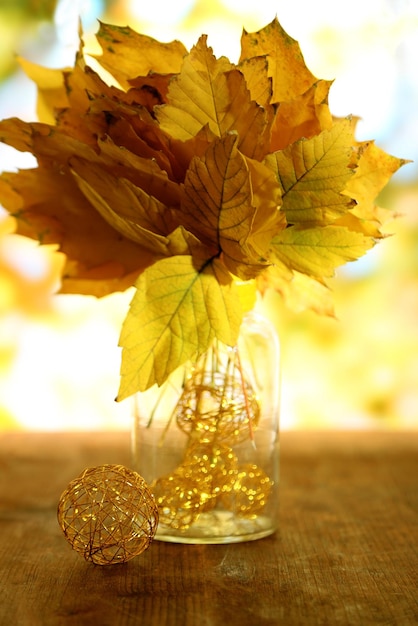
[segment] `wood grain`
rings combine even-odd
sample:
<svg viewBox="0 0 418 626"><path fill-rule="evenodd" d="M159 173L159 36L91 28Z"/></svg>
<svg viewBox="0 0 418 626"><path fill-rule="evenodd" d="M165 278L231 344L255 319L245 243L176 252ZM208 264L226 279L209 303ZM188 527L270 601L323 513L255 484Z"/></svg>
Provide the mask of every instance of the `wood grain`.
<svg viewBox="0 0 418 626"><path fill-rule="evenodd" d="M79 433L47 434L11 433L0 435L0 626L30 626L195 626L358 625L416 626L418 622L418 433L322 433L286 432L282 434L282 466L280 530L275 536L254 542L212 546L197 545L189 546L154 542L146 553L124 565L99 567L87 563L68 546L56 522L56 507L61 492L85 467L107 462L129 464L129 436L125 433Z"/></svg>

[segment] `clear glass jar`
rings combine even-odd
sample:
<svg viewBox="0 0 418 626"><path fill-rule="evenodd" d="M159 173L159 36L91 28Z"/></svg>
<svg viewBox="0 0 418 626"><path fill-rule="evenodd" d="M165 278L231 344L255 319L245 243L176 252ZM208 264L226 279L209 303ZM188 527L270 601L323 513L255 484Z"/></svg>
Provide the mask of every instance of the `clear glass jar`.
<svg viewBox="0 0 418 626"><path fill-rule="evenodd" d="M155 387L134 397L134 417L132 441L134 467L149 484L158 504L160 519L155 539L185 543L228 543L252 540L271 535L278 527L279 445L279 409L280 367L278 338L274 326L263 317L251 311L243 320L238 344L234 349L217 342L196 363L180 368L160 387Z"/></svg>

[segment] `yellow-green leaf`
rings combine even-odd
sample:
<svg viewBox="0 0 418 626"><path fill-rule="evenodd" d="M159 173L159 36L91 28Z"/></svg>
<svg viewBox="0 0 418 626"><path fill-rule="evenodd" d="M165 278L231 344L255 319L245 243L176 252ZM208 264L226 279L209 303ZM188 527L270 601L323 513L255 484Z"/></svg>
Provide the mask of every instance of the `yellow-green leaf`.
<svg viewBox="0 0 418 626"><path fill-rule="evenodd" d="M276 174L282 188L283 209L289 224L324 225L331 223L353 206L353 200L342 193L352 175L351 162L353 140L351 123L348 119L337 122L330 130L325 130L308 140L301 140L283 150L267 156L265 162Z"/></svg>
<svg viewBox="0 0 418 626"><path fill-rule="evenodd" d="M190 254L162 259L143 272L136 284L136 291L121 332L120 343L122 349L121 383L117 400L121 400L138 391L143 391L155 384L161 385L172 372L188 360L197 357L205 351L215 337L226 344L235 345L242 317L241 305L231 276L219 260L193 258Z"/></svg>
<svg viewBox="0 0 418 626"><path fill-rule="evenodd" d="M272 247L274 255L287 266L302 273L319 278L333 276L335 268L349 261L353 261L361 256L374 245L374 239L366 237L361 233L351 231L343 226L330 226L309 228L305 229L297 226L293 226L282 231L272 242Z"/></svg>
<svg viewBox="0 0 418 626"><path fill-rule="evenodd" d="M119 83L123 87L127 89L131 86L129 81L139 76L145 76L151 73L167 74L179 72L184 57L188 51L180 41L174 41L167 43L162 43L151 37L137 33L129 27L125 27L107 24L100 22L100 27L96 37L102 49L102 55L95 57L98 61Z"/></svg>

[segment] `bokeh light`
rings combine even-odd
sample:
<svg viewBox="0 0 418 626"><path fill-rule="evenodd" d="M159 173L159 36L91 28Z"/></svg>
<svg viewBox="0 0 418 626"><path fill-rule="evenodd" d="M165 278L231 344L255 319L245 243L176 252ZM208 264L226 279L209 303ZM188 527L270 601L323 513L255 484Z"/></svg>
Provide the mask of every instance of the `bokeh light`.
<svg viewBox="0 0 418 626"><path fill-rule="evenodd" d="M81 18L87 50L98 52L94 40L98 20L129 26L163 41L181 40L190 48L204 32L217 57L223 54L237 61L242 28L253 32L277 16L287 32L299 41L309 68L318 77L334 80L330 98L331 111L338 116L359 115L358 139L375 138L378 145L391 154L415 161L401 169L382 196L382 204L403 217L388 223L390 237L359 261L338 272L332 282L338 319L323 319L311 313L291 314L274 295L269 299L270 310L280 333L283 351L282 428L416 428L418 424L418 84L416 70L418 59L418 4L413 0L355 0L343 6L333 0L257 0L191 0L140 2L133 0L41 0L0 3L0 118L18 116L25 120L36 119L36 89L16 62L16 54L51 68L72 65L78 45L78 23ZM120 354L117 344L120 326L131 296L129 292L98 300L89 297L56 295L62 258L50 247L42 247L13 234L13 221L0 211L0 429L12 428L56 430L126 429L130 424L130 403L114 403L118 385ZM33 166L33 156L0 145L0 171Z"/></svg>

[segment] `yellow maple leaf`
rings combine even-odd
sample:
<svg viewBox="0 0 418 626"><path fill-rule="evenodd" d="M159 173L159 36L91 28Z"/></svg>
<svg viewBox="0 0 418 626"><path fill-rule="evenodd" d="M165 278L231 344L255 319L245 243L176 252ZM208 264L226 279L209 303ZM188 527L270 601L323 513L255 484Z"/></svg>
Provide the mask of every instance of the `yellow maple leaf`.
<svg viewBox="0 0 418 626"><path fill-rule="evenodd" d="M140 276L136 284L136 291L122 329L120 340L123 350L121 375L122 379L117 400L121 400L139 390L145 390L155 384L161 385L172 371L188 360L196 358L205 351L215 337L229 345L234 345L237 341L242 315L237 289L230 275L219 260L202 257L201 253L197 258L188 255L174 256L159 261Z"/></svg>
<svg viewBox="0 0 418 626"><path fill-rule="evenodd" d="M277 207L274 203L275 193L279 192L277 183L267 178L268 172L267 168L265 178L257 182L256 176L254 181L258 196L258 204L260 204L260 187L266 192L266 185L269 181L271 194L265 194L268 203L262 205L263 219L256 220L257 209L254 200L250 171L243 155L237 150L238 135L229 133L211 144L203 157L193 159L187 173L184 186L184 199L182 203L182 218L183 224L208 244L216 247L222 255L225 265L233 274L245 280L253 278L259 272L263 254L267 253L268 247L277 223ZM257 239L257 246L251 245Z"/></svg>
<svg viewBox="0 0 418 626"><path fill-rule="evenodd" d="M347 182L345 190L346 194L356 200L356 206L352 208L352 213L361 220L366 220L377 221L376 204L376 199L379 193L385 186L393 174L408 161L387 154L372 141L366 142L362 145L356 170L354 174Z"/></svg>
<svg viewBox="0 0 418 626"><path fill-rule="evenodd" d="M226 73L233 69L233 65L224 57L217 59L207 44L207 36L202 36L184 60L180 72L172 79L169 87L168 98L169 104L156 109L156 114L162 129L172 136L181 140L185 140L196 135L206 124L217 137L222 133L220 116L227 109L230 98L226 82Z"/></svg>
<svg viewBox="0 0 418 626"><path fill-rule="evenodd" d="M217 59L206 42L206 36L202 36L185 59L179 74L171 80L167 97L168 104L156 107L156 115L162 129L171 136L184 141L195 136L206 124L216 137L220 137L231 130L238 133L240 150L248 156L258 158L264 156L269 135L269 126L272 120L267 114L265 109L252 99L243 75L224 57Z"/></svg>
<svg viewBox="0 0 418 626"><path fill-rule="evenodd" d="M276 103L290 101L307 91L317 80L306 66L298 42L288 35L280 24L276 17L272 22L262 29L254 33L249 33L244 30L241 40L241 54L240 61L253 57L266 56L268 63L268 75L272 78L273 90L271 102Z"/></svg>
<svg viewBox="0 0 418 626"><path fill-rule="evenodd" d="M332 222L353 205L352 198L342 194L352 173L351 167L353 138L350 120L341 120L329 130L325 130L310 139L298 141L282 151L278 151L266 157L265 163L275 171L282 188L283 209L289 224L327 225Z"/></svg>
<svg viewBox="0 0 418 626"><path fill-rule="evenodd" d="M246 86L250 93L251 99L256 102L267 110L274 111L273 107L269 107L272 94L272 83L271 79L268 75L268 64L266 56L243 58L238 66L245 78Z"/></svg>
<svg viewBox="0 0 418 626"><path fill-rule="evenodd" d="M287 228L274 238L272 242L272 249L275 256L287 266L307 275L319 278L333 276L335 268L349 261L353 261L361 256L374 245L374 241L371 237L367 237L360 233L352 231L343 226L328 225L321 227L305 228L298 226Z"/></svg>

